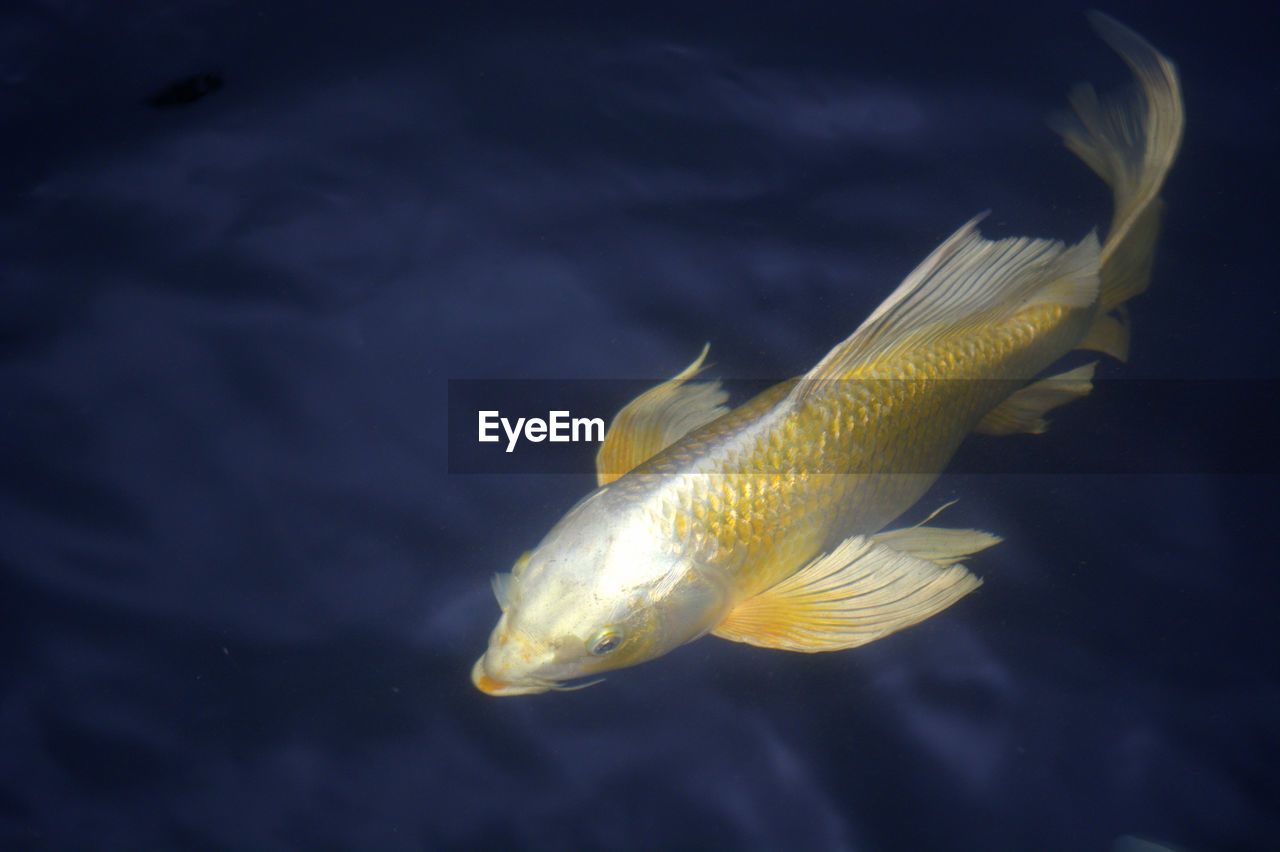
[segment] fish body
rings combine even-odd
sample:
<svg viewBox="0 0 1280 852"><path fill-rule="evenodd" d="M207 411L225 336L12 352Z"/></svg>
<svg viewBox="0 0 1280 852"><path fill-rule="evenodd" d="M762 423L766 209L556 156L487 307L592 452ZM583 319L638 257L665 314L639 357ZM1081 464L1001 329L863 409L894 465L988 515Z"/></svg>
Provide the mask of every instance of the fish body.
<svg viewBox="0 0 1280 852"><path fill-rule="evenodd" d="M780 384L730 411L718 383L690 382L702 369L707 349L686 370L634 400L615 417L597 459L599 487L580 502L494 586L503 613L471 675L477 687L496 696L570 688L566 682L651 659L708 633L761 646L803 651L837 650L866 643L940 612L981 583L959 561L1000 540L989 532L919 526L885 532L883 528L921 498L969 433L1043 432L1045 411L1090 392L1093 364L1040 379L1041 373L1070 350L1087 348L1124 359L1129 345L1123 303L1146 288L1161 212L1158 194L1183 132L1181 100L1174 66L1129 29L1095 12L1092 23L1133 69L1140 86L1128 99L1101 102L1088 87L1072 93L1076 116L1059 124L1065 140L1114 190L1116 209L1105 243L1090 234L1073 246L1029 237L987 241L972 220L941 244L856 331L804 375Z"/></svg>

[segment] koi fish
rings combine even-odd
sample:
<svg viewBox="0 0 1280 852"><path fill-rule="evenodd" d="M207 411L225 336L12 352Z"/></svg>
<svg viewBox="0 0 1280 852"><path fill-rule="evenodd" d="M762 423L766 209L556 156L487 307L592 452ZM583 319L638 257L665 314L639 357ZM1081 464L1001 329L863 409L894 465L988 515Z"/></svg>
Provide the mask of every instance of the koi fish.
<svg viewBox="0 0 1280 852"><path fill-rule="evenodd" d="M627 404L612 421L597 457L598 486L492 585L502 613L471 676L480 691L503 696L582 688L575 680L655 658L706 634L769 648L814 652L854 648L924 620L952 605L982 582L960 562L1001 539L984 531L919 525L887 531L883 528L921 498L968 434L1043 433L1046 411L1090 393L1094 363L1038 379L1067 352L1082 348L1125 360L1129 341L1125 303L1147 288L1163 206L1158 194L1177 152L1183 129L1183 109L1175 66L1137 34L1105 15L1091 12L1090 23L1135 73L1138 86L1126 96L1101 99L1085 84L1069 96L1074 111L1055 126L1067 146L1112 188L1115 208L1105 242L1091 233L1072 246L1043 238L984 239L972 219L934 250L853 333L803 375L775 386L731 411L719 382L689 382L703 369L707 348L685 370Z"/></svg>

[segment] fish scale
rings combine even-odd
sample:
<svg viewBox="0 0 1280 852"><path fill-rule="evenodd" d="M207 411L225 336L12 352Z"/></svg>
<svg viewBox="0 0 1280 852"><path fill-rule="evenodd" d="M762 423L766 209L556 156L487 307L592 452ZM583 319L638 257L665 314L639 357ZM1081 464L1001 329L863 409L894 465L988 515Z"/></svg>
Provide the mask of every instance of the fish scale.
<svg viewBox="0 0 1280 852"><path fill-rule="evenodd" d="M875 367L848 381L832 382L796 409L770 416L796 384L796 379L778 384L651 459L618 484L631 487L633 499L657 501L654 535L670 540L671 551L732 573L740 581L741 596L749 596L792 573L824 549L851 535L873 533L914 504L939 474L917 472L939 470L984 413L1009 394L1008 380L1030 378L1062 354L1059 338L1073 338L1092 316L1092 309L1072 311L1058 304L1031 307L977 338L951 339Z"/></svg>

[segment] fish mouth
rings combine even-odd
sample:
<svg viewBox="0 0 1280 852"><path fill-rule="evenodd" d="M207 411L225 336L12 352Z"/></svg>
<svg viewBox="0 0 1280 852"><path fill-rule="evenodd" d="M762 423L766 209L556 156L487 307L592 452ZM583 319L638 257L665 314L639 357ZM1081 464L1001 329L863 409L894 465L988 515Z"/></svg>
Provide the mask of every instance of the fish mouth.
<svg viewBox="0 0 1280 852"><path fill-rule="evenodd" d="M536 694L552 691L572 691L585 688L600 682L602 678L580 684L566 685L562 683L532 678L519 681L503 681L489 676L484 667L484 659L483 655L472 668L472 682L480 691L493 696L510 696Z"/></svg>
<svg viewBox="0 0 1280 852"><path fill-rule="evenodd" d="M484 659L483 655L474 665L471 673L473 684L481 691L489 695L498 696L508 696L543 693L554 688L555 684L534 680L515 682L507 682L489 676L484 667Z"/></svg>

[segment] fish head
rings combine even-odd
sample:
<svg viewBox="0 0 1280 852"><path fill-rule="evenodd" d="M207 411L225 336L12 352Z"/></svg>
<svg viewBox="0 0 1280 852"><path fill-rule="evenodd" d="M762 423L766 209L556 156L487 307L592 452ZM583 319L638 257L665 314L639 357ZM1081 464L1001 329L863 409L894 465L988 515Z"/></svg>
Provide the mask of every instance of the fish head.
<svg viewBox="0 0 1280 852"><path fill-rule="evenodd" d="M727 580L656 544L642 523L628 523L627 518L599 518L598 513L574 511L533 551L520 558L510 575L500 575L493 585L503 612L492 633L487 649L472 669L473 684L490 695L510 696L581 688L590 684L572 682L653 659L709 631L724 616L730 598Z"/></svg>

